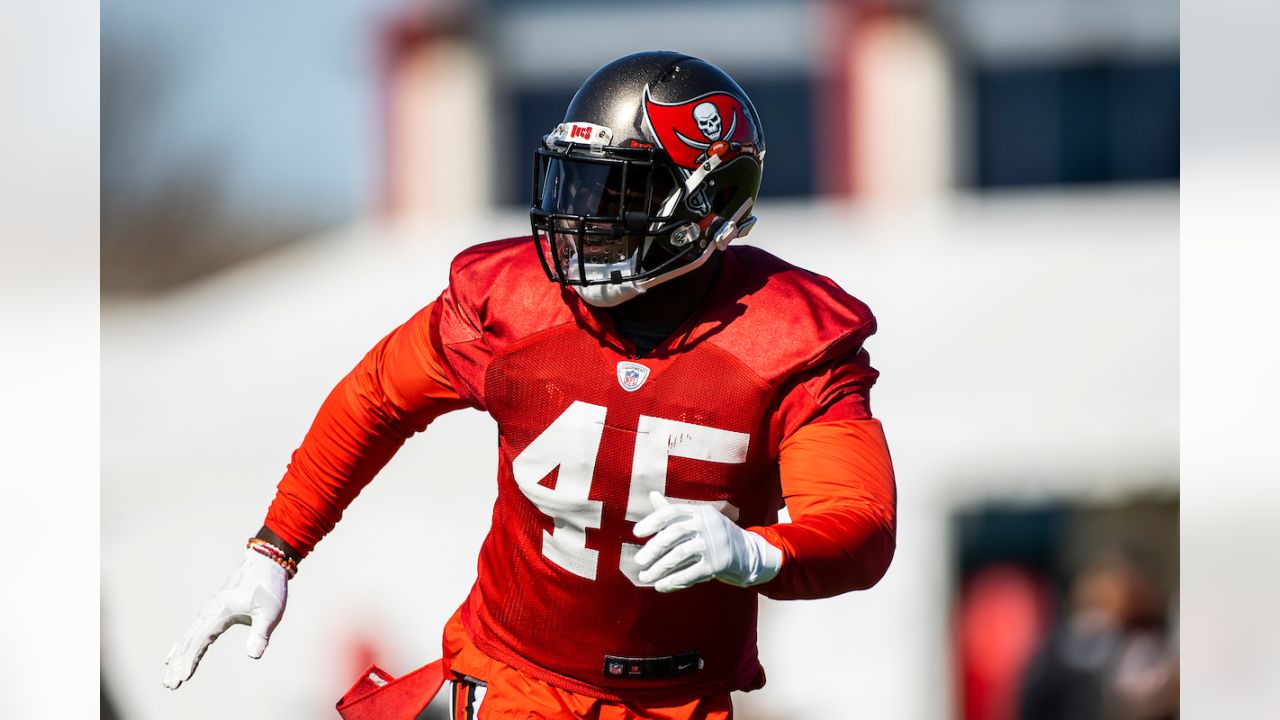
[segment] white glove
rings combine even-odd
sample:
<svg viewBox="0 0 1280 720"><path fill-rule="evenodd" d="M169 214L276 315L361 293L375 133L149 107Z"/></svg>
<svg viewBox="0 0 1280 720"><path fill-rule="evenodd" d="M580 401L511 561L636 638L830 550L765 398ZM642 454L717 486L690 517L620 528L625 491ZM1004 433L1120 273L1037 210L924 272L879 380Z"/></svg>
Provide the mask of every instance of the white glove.
<svg viewBox="0 0 1280 720"><path fill-rule="evenodd" d="M654 583L658 592L672 592L712 579L741 587L756 585L773 579L781 569L782 552L759 535L741 528L710 504L672 503L654 490L650 495L654 511L635 525L634 534L641 538L654 535L635 556L641 570L638 576L643 583Z"/></svg>
<svg viewBox="0 0 1280 720"><path fill-rule="evenodd" d="M249 656L256 659L263 655L271 634L280 621L286 604L288 575L285 569L270 559L251 549L246 549L244 560L206 604L182 638L173 646L165 660L167 668L163 684L170 689L175 689L192 676L198 663L212 642L234 624L252 625L245 647Z"/></svg>

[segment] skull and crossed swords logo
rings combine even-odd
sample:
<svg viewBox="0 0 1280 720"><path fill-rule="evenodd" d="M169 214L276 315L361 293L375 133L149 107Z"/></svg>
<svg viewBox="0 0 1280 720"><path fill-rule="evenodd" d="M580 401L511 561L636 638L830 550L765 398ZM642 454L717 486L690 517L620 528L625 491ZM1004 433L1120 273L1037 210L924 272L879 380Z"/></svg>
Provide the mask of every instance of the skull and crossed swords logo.
<svg viewBox="0 0 1280 720"><path fill-rule="evenodd" d="M711 92L684 101L664 102L654 100L647 85L644 92L644 118L657 145L668 152L676 165L692 172L711 154L721 155L730 151L736 153L744 146L752 143L757 135L753 120L746 112L742 101L731 94L723 92Z"/></svg>
<svg viewBox="0 0 1280 720"><path fill-rule="evenodd" d="M719 109L713 102L705 101L695 106L692 110L692 116L703 135L707 138L707 142L701 142L688 137L676 130L676 135L683 142L693 147L706 151L714 141L720 140L722 136L723 124ZM737 113L734 113L728 130L722 137L729 138L733 137L737 124Z"/></svg>

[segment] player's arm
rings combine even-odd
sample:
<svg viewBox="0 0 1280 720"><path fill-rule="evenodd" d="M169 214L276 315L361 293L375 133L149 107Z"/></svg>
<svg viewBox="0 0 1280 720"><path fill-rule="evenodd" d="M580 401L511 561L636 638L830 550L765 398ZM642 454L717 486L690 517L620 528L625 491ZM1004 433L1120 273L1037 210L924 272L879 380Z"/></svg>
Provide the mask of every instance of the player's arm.
<svg viewBox="0 0 1280 720"><path fill-rule="evenodd" d="M209 645L234 623L252 625L245 651L252 657L260 658L285 609L288 582L299 562L336 523L348 505L409 437L442 413L467 405L453 388L433 341L434 303L380 341L329 394L300 447L294 453L263 526L246 549L242 563L208 602L166 659L165 685L173 690L189 679Z"/></svg>
<svg viewBox="0 0 1280 720"><path fill-rule="evenodd" d="M637 555L643 582L653 582L659 591L670 592L712 579L744 587L757 586L763 594L776 599L815 599L871 587L883 576L894 554L896 526L895 487L891 461L879 421L870 418L808 424L791 436L783 446L781 458L782 489L792 522L742 529L708 504L669 503L655 492L651 500L656 510L635 526L638 537L652 537Z"/></svg>
<svg viewBox="0 0 1280 720"><path fill-rule="evenodd" d="M896 495L892 465L879 421L872 418L867 397L877 375L865 351L858 349L799 376L784 395L776 415L778 432L784 437L779 447L781 490L793 522L743 529L706 504L668 503L660 497L653 498L655 511L635 525L636 536L649 539L636 557L642 582L653 582L659 591L672 592L712 579L743 587L758 586L763 594L780 599L819 598L873 586L886 571L896 544Z"/></svg>
<svg viewBox="0 0 1280 720"><path fill-rule="evenodd" d="M896 547L896 488L893 468L883 430L870 411L870 391L878 377L867 352L860 347L800 375L780 403L778 415L782 439L779 445L780 488L792 522L750 528L782 552L781 570L774 579L758 588L764 595L778 599L803 599L827 597L872 586L885 574Z"/></svg>
<svg viewBox="0 0 1280 720"><path fill-rule="evenodd" d="M781 550L781 570L773 580L760 586L761 593L776 599L806 599L826 597L874 586L886 572L896 548L896 489L892 463L881 425L874 417L811 423L795 431L780 447L781 486L791 522L750 529Z"/></svg>
<svg viewBox="0 0 1280 720"><path fill-rule="evenodd" d="M324 402L301 445L295 451L269 508L260 537L279 540L301 559L335 526L346 508L407 440L441 414L467 405L454 388L432 336L437 304L433 302L374 346L351 372L340 381Z"/></svg>

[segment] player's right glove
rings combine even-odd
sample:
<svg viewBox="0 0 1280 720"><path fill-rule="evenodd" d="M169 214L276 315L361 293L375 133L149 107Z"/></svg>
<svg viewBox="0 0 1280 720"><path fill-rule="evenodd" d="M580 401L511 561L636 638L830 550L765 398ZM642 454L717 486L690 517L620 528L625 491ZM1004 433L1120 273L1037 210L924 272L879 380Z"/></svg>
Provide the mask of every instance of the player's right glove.
<svg viewBox="0 0 1280 720"><path fill-rule="evenodd" d="M204 606L199 615L184 635L171 649L165 661L167 668L163 683L170 689L175 689L192 676L198 663L212 642L235 623L252 625L246 644L247 655L256 659L263 655L271 634L280 621L286 604L288 574L284 568L269 558L251 549L246 549L243 562Z"/></svg>
<svg viewBox="0 0 1280 720"><path fill-rule="evenodd" d="M637 576L642 582L653 583L657 592L673 592L713 579L740 587L747 587L767 582L779 574L783 552L758 534L741 528L710 504L672 503L654 490L649 496L655 510L635 525L633 534L642 538L652 536L635 556L641 570Z"/></svg>

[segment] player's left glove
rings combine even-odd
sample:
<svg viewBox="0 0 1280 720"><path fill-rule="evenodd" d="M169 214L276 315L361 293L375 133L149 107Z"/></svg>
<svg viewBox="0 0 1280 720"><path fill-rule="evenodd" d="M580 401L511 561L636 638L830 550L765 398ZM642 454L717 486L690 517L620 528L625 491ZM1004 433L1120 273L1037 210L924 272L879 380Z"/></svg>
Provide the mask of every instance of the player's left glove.
<svg viewBox="0 0 1280 720"><path fill-rule="evenodd" d="M670 502L656 491L649 494L655 510L635 525L634 532L637 537L653 536L635 556L642 570L638 576L643 583L654 583L658 592L672 592L712 579L742 587L756 585L773 579L781 569L782 552L759 535L741 528L711 505Z"/></svg>

